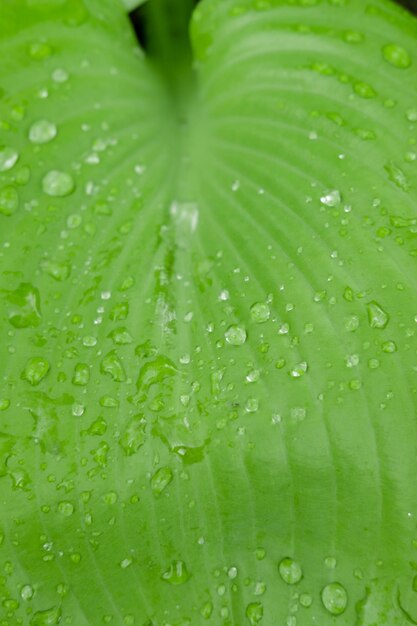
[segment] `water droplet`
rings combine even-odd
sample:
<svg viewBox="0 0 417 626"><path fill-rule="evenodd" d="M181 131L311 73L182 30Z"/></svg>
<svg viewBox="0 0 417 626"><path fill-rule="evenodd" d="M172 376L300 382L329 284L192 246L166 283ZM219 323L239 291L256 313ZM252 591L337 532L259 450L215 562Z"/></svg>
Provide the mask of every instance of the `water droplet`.
<svg viewBox="0 0 417 626"><path fill-rule="evenodd" d="M46 120L39 120L33 124L30 128L29 133L29 139L32 143L39 144L43 144L47 143L51 141L56 137L57 133L57 128L55 124Z"/></svg>
<svg viewBox="0 0 417 626"><path fill-rule="evenodd" d="M130 456L134 454L142 447L145 442L145 428L146 424L142 416L137 415L129 421L121 438L120 439L120 443L126 455Z"/></svg>
<svg viewBox="0 0 417 626"><path fill-rule="evenodd" d="M244 327L237 325L231 325L225 333L225 338L227 342L231 345L236 346L240 346L244 344L247 338L247 333Z"/></svg>
<svg viewBox="0 0 417 626"><path fill-rule="evenodd" d="M34 357L29 359L21 375L22 379L27 381L33 386L37 385L45 378L48 373L50 369L50 364L45 358L41 357Z"/></svg>
<svg viewBox="0 0 417 626"><path fill-rule="evenodd" d="M269 320L270 316L270 308L267 303L260 302L253 304L250 310L251 319L257 323L263 323Z"/></svg>
<svg viewBox="0 0 417 626"><path fill-rule="evenodd" d="M259 407L259 402L257 398L249 398L246 402L245 406L245 410L249 413L253 413L257 411Z"/></svg>
<svg viewBox="0 0 417 626"><path fill-rule="evenodd" d="M54 197L64 197L71 194L75 188L74 180L70 174L56 170L52 170L44 176L42 183L42 187L45 194Z"/></svg>
<svg viewBox="0 0 417 626"><path fill-rule="evenodd" d="M262 603L258 602L254 602L249 604L246 609L246 616L251 626L255 626L261 622L263 618L263 607Z"/></svg>
<svg viewBox="0 0 417 626"><path fill-rule="evenodd" d="M84 386L88 384L90 377L90 369L88 365L84 363L78 363L75 367L74 374L72 380L72 384L79 386Z"/></svg>
<svg viewBox="0 0 417 626"><path fill-rule="evenodd" d="M302 579L303 575L302 569L300 564L296 561L289 557L285 557L287 558L282 559L278 567L280 575L284 582L290 585L296 584Z"/></svg>
<svg viewBox="0 0 417 626"><path fill-rule="evenodd" d="M14 214L18 207L19 203L19 198L17 190L13 186L9 185L4 187L0 190L0 213L8 217Z"/></svg>
<svg viewBox="0 0 417 626"><path fill-rule="evenodd" d="M62 516L67 517L71 516L73 514L74 510L74 506L71 502L67 501L62 501L58 503L58 511Z"/></svg>
<svg viewBox="0 0 417 626"><path fill-rule="evenodd" d="M330 556L325 558L325 563L326 567L330 569L334 569L336 567L337 563L337 561L335 557L332 557Z"/></svg>
<svg viewBox="0 0 417 626"><path fill-rule="evenodd" d="M69 76L67 71L65 69L61 68L57 68L53 70L52 75L52 79L57 83L64 83L68 80Z"/></svg>
<svg viewBox="0 0 417 626"><path fill-rule="evenodd" d="M31 626L54 626L58 625L61 619L61 609L58 607L54 607L41 611L34 613L32 617L30 622Z"/></svg>
<svg viewBox="0 0 417 626"><path fill-rule="evenodd" d="M190 574L187 569L186 565L183 561L179 560L174 560L166 571L162 574L161 578L166 582L173 585L180 585L186 583L190 578Z"/></svg>
<svg viewBox="0 0 417 626"><path fill-rule="evenodd" d="M115 329L108 335L113 341L117 345L126 345L131 344L133 340L131 335L125 327L122 327Z"/></svg>
<svg viewBox="0 0 417 626"><path fill-rule="evenodd" d="M331 207L336 207L340 205L341 201L341 196L340 191L336 190L332 190L323 195L320 199L320 201L323 205Z"/></svg>
<svg viewBox="0 0 417 626"><path fill-rule="evenodd" d="M306 361L299 363L293 367L290 371L290 376L294 378L299 378L303 376L308 370L308 365Z"/></svg>
<svg viewBox="0 0 417 626"><path fill-rule="evenodd" d="M301 606L302 606L305 608L309 608L312 604L313 600L310 594L308 593L301 593L299 598Z"/></svg>
<svg viewBox="0 0 417 626"><path fill-rule="evenodd" d="M408 121L413 122L411 123L417 122L417 108L411 108L406 111L406 117Z"/></svg>
<svg viewBox="0 0 417 626"><path fill-rule="evenodd" d="M213 610L213 606L212 602L208 601L201 607L200 612L203 618L207 620L211 617Z"/></svg>
<svg viewBox="0 0 417 626"><path fill-rule="evenodd" d="M372 86L366 83L359 81L354 84L354 90L357 95L365 99L371 99L375 97L377 95L375 91L372 87Z"/></svg>
<svg viewBox="0 0 417 626"><path fill-rule="evenodd" d="M397 346L395 342L391 340L387 341L382 343L382 351L386 353L393 353L397 351Z"/></svg>
<svg viewBox="0 0 417 626"><path fill-rule="evenodd" d="M410 184L408 179L406 175L403 170L396 165L393 161L388 162L384 168L387 173L389 178L397 187L406 192L410 189Z"/></svg>
<svg viewBox="0 0 417 626"><path fill-rule="evenodd" d="M28 584L24 585L23 585L20 591L21 598L26 601L30 600L32 598L34 594L34 590L32 586Z"/></svg>
<svg viewBox="0 0 417 626"><path fill-rule="evenodd" d="M333 615L338 615L342 614L345 610L347 606L348 599L346 590L339 582L334 582L329 584L324 587L321 593L321 597L323 604L327 611Z"/></svg>
<svg viewBox="0 0 417 626"><path fill-rule="evenodd" d="M380 304L379 305L376 301L372 301L367 304L368 318L369 325L373 328L380 329L384 329L387 325L390 319L388 314L384 310Z"/></svg>
<svg viewBox="0 0 417 626"><path fill-rule="evenodd" d="M154 474L151 479L151 487L153 491L156 495L160 495L171 482L173 478L173 474L170 468L165 466L158 469Z"/></svg>
<svg viewBox="0 0 417 626"><path fill-rule="evenodd" d="M123 382L126 380L126 376L124 368L122 363L116 352L113 350L106 355L101 362L100 371L104 374L110 375L115 382Z"/></svg>
<svg viewBox="0 0 417 626"><path fill-rule="evenodd" d="M28 48L28 54L32 59L37 60L43 60L49 57L52 53L52 49L48 43L44 42L32 42Z"/></svg>
<svg viewBox="0 0 417 626"><path fill-rule="evenodd" d="M4 146L0 146L0 172L4 172L12 169L17 162L19 158L18 152L14 148Z"/></svg>
<svg viewBox="0 0 417 626"><path fill-rule="evenodd" d="M11 305L8 314L8 318L11 325L16 328L22 328L35 327L39 325L41 321L40 304L40 295L38 290L29 283L22 283L14 290L5 292L7 300Z"/></svg>
<svg viewBox="0 0 417 626"><path fill-rule="evenodd" d="M383 47L383 56L386 61L393 66L399 69L406 69L410 67L412 63L411 57L408 51L404 48L396 44L389 44Z"/></svg>
<svg viewBox="0 0 417 626"><path fill-rule="evenodd" d="M52 278L58 282L64 281L70 276L71 270L69 263L60 263L48 259L41 261L41 269L46 273Z"/></svg>

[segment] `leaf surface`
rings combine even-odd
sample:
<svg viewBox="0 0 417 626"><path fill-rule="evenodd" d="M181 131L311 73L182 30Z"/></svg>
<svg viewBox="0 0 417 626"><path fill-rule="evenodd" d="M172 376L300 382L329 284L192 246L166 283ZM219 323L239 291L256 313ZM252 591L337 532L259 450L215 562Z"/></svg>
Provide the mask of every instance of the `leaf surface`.
<svg viewBox="0 0 417 626"><path fill-rule="evenodd" d="M1 545L1 624L137 624L141 626L232 625L402 626L417 623L416 568L416 298L417 23L410 15L386 0L203 0L194 13L191 28L196 83L175 103L155 67L138 47L122 5L111 0L5 0L0 21L0 187L2 371L0 442Z"/></svg>

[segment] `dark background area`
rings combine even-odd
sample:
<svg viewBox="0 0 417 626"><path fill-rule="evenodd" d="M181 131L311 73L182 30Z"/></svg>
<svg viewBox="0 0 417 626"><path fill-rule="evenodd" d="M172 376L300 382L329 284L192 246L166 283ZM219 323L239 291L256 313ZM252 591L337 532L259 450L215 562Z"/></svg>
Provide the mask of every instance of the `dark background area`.
<svg viewBox="0 0 417 626"><path fill-rule="evenodd" d="M408 9L412 12L416 14L417 14L417 0L397 0L397 3L400 4Z"/></svg>

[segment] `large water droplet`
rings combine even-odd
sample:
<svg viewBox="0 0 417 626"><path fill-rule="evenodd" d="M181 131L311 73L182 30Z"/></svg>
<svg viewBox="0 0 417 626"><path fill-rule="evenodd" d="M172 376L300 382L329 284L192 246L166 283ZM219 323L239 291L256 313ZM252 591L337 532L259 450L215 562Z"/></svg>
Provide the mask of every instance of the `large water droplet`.
<svg viewBox="0 0 417 626"><path fill-rule="evenodd" d="M250 310L251 319L257 323L263 323L269 320L270 316L270 308L268 304L263 302L259 302L254 304L253 304Z"/></svg>
<svg viewBox="0 0 417 626"><path fill-rule="evenodd" d="M404 48L396 44L391 43L383 47L383 55L385 60L390 64L395 67L399 69L406 69L410 67L412 63L411 57L408 51Z"/></svg>
<svg viewBox="0 0 417 626"><path fill-rule="evenodd" d="M19 203L19 198L17 190L13 186L9 185L4 187L0 190L0 213L8 217L12 215L17 210Z"/></svg>
<svg viewBox="0 0 417 626"><path fill-rule="evenodd" d="M48 361L42 357L34 357L29 359L21 375L22 379L27 381L33 386L37 385L45 378L48 373L50 369L50 365Z"/></svg>
<svg viewBox="0 0 417 626"><path fill-rule="evenodd" d="M45 194L54 197L63 197L71 194L75 188L74 180L70 174L56 170L52 170L44 176L42 183L42 187Z"/></svg>
<svg viewBox="0 0 417 626"><path fill-rule="evenodd" d="M40 304L40 295L38 290L29 283L21 283L16 290L9 291L5 292L7 299L11 305L9 310L8 317L10 324L16 328L22 328L35 327L39 325L41 321Z"/></svg>
<svg viewBox="0 0 417 626"><path fill-rule="evenodd" d="M111 376L115 382L123 382L126 380L126 376L124 368L122 363L116 352L113 350L106 355L103 359L101 363L100 371Z"/></svg>
<svg viewBox="0 0 417 626"><path fill-rule="evenodd" d="M162 574L161 578L166 582L173 585L179 585L183 584L187 582L191 576L187 569L186 565L183 561L179 560L174 560L166 571Z"/></svg>
<svg viewBox="0 0 417 626"><path fill-rule="evenodd" d="M75 367L73 376L72 381L73 384L79 386L85 386L88 384L90 377L90 369L87 363L78 363Z"/></svg>
<svg viewBox="0 0 417 626"><path fill-rule="evenodd" d="M278 567L280 575L284 582L290 585L296 584L302 579L303 575L302 569L300 564L296 561L289 557L285 557L287 558L282 559Z"/></svg>
<svg viewBox="0 0 417 626"><path fill-rule="evenodd" d="M258 602L254 602L249 604L246 609L246 616L251 626L255 626L261 622L263 617L263 607L262 603Z"/></svg>
<svg viewBox="0 0 417 626"><path fill-rule="evenodd" d="M225 333L225 338L227 342L231 345L236 346L240 346L244 344L247 338L247 334L246 330L243 326L237 325L231 325Z"/></svg>
<svg viewBox="0 0 417 626"><path fill-rule="evenodd" d="M29 133L29 138L32 143L39 144L43 144L47 143L51 141L56 137L57 133L57 128L55 124L46 120L39 120L33 124L30 128Z"/></svg>
<svg viewBox="0 0 417 626"><path fill-rule="evenodd" d="M323 604L327 611L333 615L339 615L343 613L347 607L348 597L345 588L339 582L333 582L324 587L321 593L321 597Z"/></svg>
<svg viewBox="0 0 417 626"><path fill-rule="evenodd" d="M382 307L382 306L375 301L370 301L367 306L368 316L368 321L371 328L384 329L387 325L390 319L388 314Z"/></svg>
<svg viewBox="0 0 417 626"><path fill-rule="evenodd" d="M130 456L134 454L142 447L145 442L145 430L146 424L142 416L138 415L130 420L127 425L123 434L120 439L120 443L126 455ZM156 486L162 486L155 477L157 475L154 475L151 485L154 490Z"/></svg>
<svg viewBox="0 0 417 626"><path fill-rule="evenodd" d="M0 146L0 172L4 172L12 169L19 159L19 155L17 151L13 148L5 146Z"/></svg>
<svg viewBox="0 0 417 626"><path fill-rule="evenodd" d="M58 625L61 619L61 609L58 607L54 607L41 611L34 613L32 617L30 622L31 626L54 626Z"/></svg>

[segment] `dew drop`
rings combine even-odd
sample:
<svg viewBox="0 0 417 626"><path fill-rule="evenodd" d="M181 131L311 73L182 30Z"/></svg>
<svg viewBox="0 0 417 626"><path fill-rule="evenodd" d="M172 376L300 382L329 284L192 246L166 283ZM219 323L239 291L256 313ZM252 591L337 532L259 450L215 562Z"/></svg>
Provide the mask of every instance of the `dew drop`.
<svg viewBox="0 0 417 626"><path fill-rule="evenodd" d="M299 598L301 606L302 606L305 608L309 608L312 604L313 600L310 594L308 593L301 593Z"/></svg>
<svg viewBox="0 0 417 626"><path fill-rule="evenodd" d="M269 320L270 316L270 308L267 303L259 302L253 304L250 310L251 319L257 323L263 323Z"/></svg>
<svg viewBox="0 0 417 626"><path fill-rule="evenodd" d="M4 172L10 170L14 167L17 162L19 158L19 153L14 148L4 146L0 146L0 172Z"/></svg>
<svg viewBox="0 0 417 626"><path fill-rule="evenodd" d="M37 144L45 144L51 141L56 137L57 133L57 128L55 124L46 120L39 120L33 124L30 128L29 133L29 139L32 143Z"/></svg>
<svg viewBox="0 0 417 626"><path fill-rule="evenodd" d="M331 207L336 207L340 205L341 201L341 196L340 191L336 190L332 190L321 196L320 201L323 205Z"/></svg>
<svg viewBox="0 0 417 626"><path fill-rule="evenodd" d="M106 355L103 359L101 363L100 369L101 373L110 375L112 379L116 382L123 382L126 380L126 376L124 368L122 363L116 352L113 350Z"/></svg>
<svg viewBox="0 0 417 626"><path fill-rule="evenodd" d="M296 561L289 557L285 557L287 558L282 559L278 567L280 575L283 580L286 584L293 585L298 583L302 579L303 575L302 569L300 564Z"/></svg>
<svg viewBox="0 0 417 626"><path fill-rule="evenodd" d="M28 584L24 585L23 585L20 591L20 595L23 600L27 601L31 599L33 599L32 598L34 594L34 590L32 586Z"/></svg>
<svg viewBox="0 0 417 626"><path fill-rule="evenodd" d="M408 51L404 48L396 44L391 43L383 47L383 56L386 61L393 66L399 69L406 69L410 67L412 63L411 57Z"/></svg>
<svg viewBox="0 0 417 626"><path fill-rule="evenodd" d="M375 301L372 301L367 304L368 317L368 321L371 328L380 329L384 329L387 325L390 319L388 314L382 307L382 306Z"/></svg>
<svg viewBox="0 0 417 626"><path fill-rule="evenodd" d="M67 173L57 170L50 170L44 177L42 181L42 187L45 194L54 197L62 197L70 195L75 190L75 184L71 175Z"/></svg>
<svg viewBox="0 0 417 626"><path fill-rule="evenodd" d="M173 478L173 474L170 468L165 466L158 469L154 474L151 479L151 487L153 491L156 495L160 495L171 482Z"/></svg>
<svg viewBox="0 0 417 626"><path fill-rule="evenodd" d="M28 55L34 60L43 60L49 57L52 53L52 49L48 43L44 42L32 42L28 48Z"/></svg>
<svg viewBox="0 0 417 626"><path fill-rule="evenodd" d="M299 378L303 376L308 370L308 366L307 362L304 361L295 365L290 371L290 376L293 378Z"/></svg>
<svg viewBox="0 0 417 626"><path fill-rule="evenodd" d="M33 386L37 385L45 378L48 373L50 369L50 364L45 358L41 357L34 357L29 359L21 375L22 379L27 381Z"/></svg>
<svg viewBox="0 0 417 626"><path fill-rule="evenodd" d="M65 69L61 68L57 68L53 70L52 75L52 79L57 83L64 83L68 80L69 76L67 71Z"/></svg>
<svg viewBox="0 0 417 626"><path fill-rule="evenodd" d="M146 425L142 417L139 415L134 417L129 421L121 438L120 439L120 444L127 456L130 456L134 454L142 447L145 442L145 427ZM155 485L161 486L155 478Z"/></svg>
<svg viewBox="0 0 417 626"><path fill-rule="evenodd" d="M247 334L246 329L242 326L236 325L232 325L225 331L225 338L227 342L231 345L236 346L240 346L245 343L247 338Z"/></svg>
<svg viewBox="0 0 417 626"><path fill-rule="evenodd" d="M74 506L71 502L67 501L62 501L58 503L58 512L64 517L69 517L73 514L74 510Z"/></svg>
<svg viewBox="0 0 417 626"><path fill-rule="evenodd" d="M202 617L206 620L210 618L213 612L213 606L212 602L208 601L209 602L204 603L200 610L200 613Z"/></svg>
<svg viewBox="0 0 417 626"><path fill-rule="evenodd" d="M8 217L14 214L17 209L19 205L19 198L17 190L13 186L9 185L4 187L0 190L0 214Z"/></svg>
<svg viewBox="0 0 417 626"><path fill-rule="evenodd" d="M70 276L71 270L69 263L61 263L47 259L46 259L41 262L41 269L52 278L58 282L64 281Z"/></svg>
<svg viewBox="0 0 417 626"><path fill-rule="evenodd" d="M347 606L348 599L346 590L339 582L333 582L324 587L321 593L321 599L326 610L333 615L339 615L343 613Z"/></svg>
<svg viewBox="0 0 417 626"><path fill-rule="evenodd" d="M174 560L166 571L162 574L161 578L166 582L173 585L180 585L186 583L190 578L190 574L187 569L186 565L184 561L178 560Z"/></svg>
<svg viewBox="0 0 417 626"><path fill-rule="evenodd" d="M263 618L263 607L262 603L258 602L254 602L249 604L246 609L246 616L251 626L255 626L261 622Z"/></svg>

